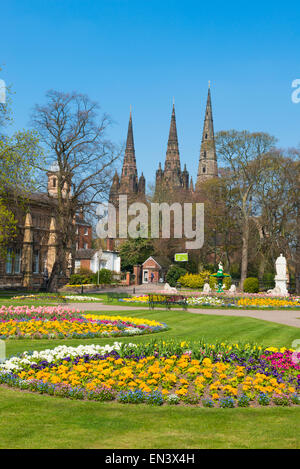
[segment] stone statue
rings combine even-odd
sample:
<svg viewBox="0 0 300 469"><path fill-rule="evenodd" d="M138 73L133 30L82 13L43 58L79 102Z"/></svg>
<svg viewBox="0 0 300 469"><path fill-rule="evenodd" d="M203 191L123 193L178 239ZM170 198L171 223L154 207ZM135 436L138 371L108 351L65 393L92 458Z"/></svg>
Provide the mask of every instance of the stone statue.
<svg viewBox="0 0 300 469"><path fill-rule="evenodd" d="M287 268L287 264L286 259L281 253L280 255L276 260L275 266L276 268L276 277L284 279L286 278Z"/></svg>
<svg viewBox="0 0 300 469"><path fill-rule="evenodd" d="M212 290L209 284L210 283L204 283L203 289L203 293L206 294L210 294Z"/></svg>
<svg viewBox="0 0 300 469"><path fill-rule="evenodd" d="M175 287L171 287L168 283L165 283L164 287L164 291L167 293L177 293L177 289Z"/></svg>
<svg viewBox="0 0 300 469"><path fill-rule="evenodd" d="M281 253L280 256L276 259L275 266L276 270L275 281L275 288L267 291L269 293L275 296L289 296L289 294L287 288L287 283L288 279L287 274L287 264L286 259Z"/></svg>

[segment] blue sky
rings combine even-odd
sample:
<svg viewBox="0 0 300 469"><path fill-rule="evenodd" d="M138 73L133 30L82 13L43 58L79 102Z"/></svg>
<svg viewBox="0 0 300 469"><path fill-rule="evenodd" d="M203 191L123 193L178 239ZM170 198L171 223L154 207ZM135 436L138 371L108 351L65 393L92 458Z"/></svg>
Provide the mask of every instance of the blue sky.
<svg viewBox="0 0 300 469"><path fill-rule="evenodd" d="M159 161L164 161L167 142L173 95L175 99L177 124L181 157L195 180L197 170L208 80L212 81L212 96L215 130L234 129L268 132L277 137L281 147L297 146L300 142L300 105L292 102L292 81L300 77L300 30L299 26L300 4L295 2L220 2L150 0L12 0L1 3L0 64L5 67L0 77L12 85L15 93L13 108L16 128L27 128L33 104L44 102L45 92L50 89L83 92L100 103L102 110L110 114L115 122L109 136L117 143L125 142L130 104L133 108L133 121L138 173L143 169L148 183L154 180Z"/></svg>

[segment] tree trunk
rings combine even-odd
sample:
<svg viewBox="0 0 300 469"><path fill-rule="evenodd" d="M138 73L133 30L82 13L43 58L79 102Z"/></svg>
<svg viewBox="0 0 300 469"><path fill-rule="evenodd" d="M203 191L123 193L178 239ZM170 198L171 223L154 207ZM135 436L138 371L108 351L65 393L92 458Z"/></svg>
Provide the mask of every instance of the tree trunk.
<svg viewBox="0 0 300 469"><path fill-rule="evenodd" d="M298 205L297 212L297 219L296 217L297 225L297 240L295 256L295 273L296 293L298 295L300 295L300 208Z"/></svg>
<svg viewBox="0 0 300 469"><path fill-rule="evenodd" d="M247 276L248 260L249 235L249 221L245 219L243 226L242 235L242 249L241 268L241 272L240 287L242 291L243 289L243 283Z"/></svg>
<svg viewBox="0 0 300 469"><path fill-rule="evenodd" d="M47 291L50 292L57 292L58 288L58 276L60 268L59 267L59 263L56 261L55 260L47 285Z"/></svg>

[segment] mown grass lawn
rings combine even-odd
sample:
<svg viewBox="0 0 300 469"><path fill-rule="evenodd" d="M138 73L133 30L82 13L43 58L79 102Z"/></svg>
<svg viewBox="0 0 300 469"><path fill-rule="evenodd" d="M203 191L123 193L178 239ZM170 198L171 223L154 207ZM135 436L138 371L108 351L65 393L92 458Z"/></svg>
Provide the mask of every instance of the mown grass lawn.
<svg viewBox="0 0 300 469"><path fill-rule="evenodd" d="M169 406L155 407L144 405L124 405L117 403L101 403L86 401L75 401L20 391L0 386L0 448L7 448L193 448L300 448L300 407L287 408L225 409L211 409L183 406ZM299 338L299 329L265 321L243 317L229 317L219 316L201 315L179 311L134 311L109 314L116 315L151 318L163 321L171 328L167 331L162 333L116 340L130 342L148 341L152 339L161 339L196 340L202 338L211 343L221 340L232 342L255 342L264 346L272 345L290 347L293 340ZM72 340L7 341L7 356L26 350L52 348L60 344L79 345L83 340ZM114 339L92 339L83 342L104 344L114 342Z"/></svg>

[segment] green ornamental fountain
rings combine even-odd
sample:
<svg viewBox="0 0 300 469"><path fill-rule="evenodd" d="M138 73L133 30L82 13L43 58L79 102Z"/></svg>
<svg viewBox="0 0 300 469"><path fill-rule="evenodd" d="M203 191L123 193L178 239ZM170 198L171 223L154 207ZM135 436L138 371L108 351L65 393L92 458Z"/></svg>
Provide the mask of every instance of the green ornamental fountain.
<svg viewBox="0 0 300 469"><path fill-rule="evenodd" d="M218 270L217 273L211 274L210 277L213 277L217 279L218 286L217 293L224 292L223 287L223 281L225 277L230 277L230 275L229 274L225 274L223 270L223 266L221 262L220 262L218 266Z"/></svg>

